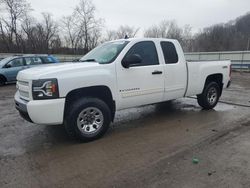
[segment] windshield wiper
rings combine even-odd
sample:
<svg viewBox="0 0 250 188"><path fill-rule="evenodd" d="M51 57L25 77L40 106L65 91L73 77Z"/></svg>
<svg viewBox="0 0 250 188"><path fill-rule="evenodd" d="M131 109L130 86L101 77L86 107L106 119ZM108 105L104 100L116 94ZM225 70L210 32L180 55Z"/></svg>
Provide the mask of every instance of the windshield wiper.
<svg viewBox="0 0 250 188"><path fill-rule="evenodd" d="M88 59L84 60L80 60L80 62L96 62L96 60L94 59Z"/></svg>

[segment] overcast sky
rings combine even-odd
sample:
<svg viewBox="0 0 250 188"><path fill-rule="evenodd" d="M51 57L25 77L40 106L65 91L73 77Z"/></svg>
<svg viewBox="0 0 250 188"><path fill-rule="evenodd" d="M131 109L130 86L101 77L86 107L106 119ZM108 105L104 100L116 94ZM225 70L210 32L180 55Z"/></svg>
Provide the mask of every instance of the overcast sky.
<svg viewBox="0 0 250 188"><path fill-rule="evenodd" d="M176 20L179 26L183 26L188 23L193 29L195 31L214 24L226 22L234 19L239 16L244 14L250 10L250 0L92 0L97 9L97 17L104 18L106 26L111 29L115 29L122 25L127 25L139 27L143 30L152 25L158 23L164 19L169 20ZM37 15L41 12L51 12L55 18L59 19L63 16L71 14L74 8L79 2L79 0L28 0L34 10L33 14Z"/></svg>

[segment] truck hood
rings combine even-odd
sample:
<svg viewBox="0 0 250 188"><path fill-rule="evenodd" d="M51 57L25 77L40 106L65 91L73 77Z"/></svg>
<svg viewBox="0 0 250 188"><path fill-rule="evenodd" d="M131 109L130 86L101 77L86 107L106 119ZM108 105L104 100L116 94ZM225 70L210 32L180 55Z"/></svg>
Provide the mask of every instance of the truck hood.
<svg viewBox="0 0 250 188"><path fill-rule="evenodd" d="M74 73L80 71L86 71L90 70L95 69L101 66L103 66L98 63L94 62L89 63L87 62L84 62L80 63L59 63L47 65L37 66L33 68L26 69L22 71L19 72L17 76L17 80L31 80L47 78L57 78L62 75L66 73Z"/></svg>

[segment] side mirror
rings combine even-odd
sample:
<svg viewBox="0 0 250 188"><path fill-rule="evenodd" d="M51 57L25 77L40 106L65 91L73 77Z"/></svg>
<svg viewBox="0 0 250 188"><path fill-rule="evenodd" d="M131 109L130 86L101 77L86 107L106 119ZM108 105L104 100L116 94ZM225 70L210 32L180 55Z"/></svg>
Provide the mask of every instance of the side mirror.
<svg viewBox="0 0 250 188"><path fill-rule="evenodd" d="M140 55L137 54L133 54L126 57L126 58L122 60L122 65L124 68L128 68L131 66L129 65L138 64L142 62L142 59Z"/></svg>

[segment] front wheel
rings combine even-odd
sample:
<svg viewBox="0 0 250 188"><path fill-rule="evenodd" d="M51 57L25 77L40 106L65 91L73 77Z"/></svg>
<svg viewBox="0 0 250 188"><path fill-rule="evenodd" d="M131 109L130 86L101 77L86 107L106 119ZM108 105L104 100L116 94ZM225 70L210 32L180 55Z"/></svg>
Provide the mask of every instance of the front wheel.
<svg viewBox="0 0 250 188"><path fill-rule="evenodd" d="M5 85L5 81L4 77L0 76L0 86L1 86Z"/></svg>
<svg viewBox="0 0 250 188"><path fill-rule="evenodd" d="M85 98L77 101L70 105L66 111L65 117L65 121L64 123L66 130L70 136L75 138L84 142L88 142L97 139L101 137L105 134L109 127L109 125L111 121L111 113L109 108L107 104L101 100L96 98Z"/></svg>
<svg viewBox="0 0 250 188"><path fill-rule="evenodd" d="M205 109L207 110L212 109L217 105L220 95L220 88L216 82L209 82L205 87L202 93L203 94L197 95L197 100L199 105Z"/></svg>

